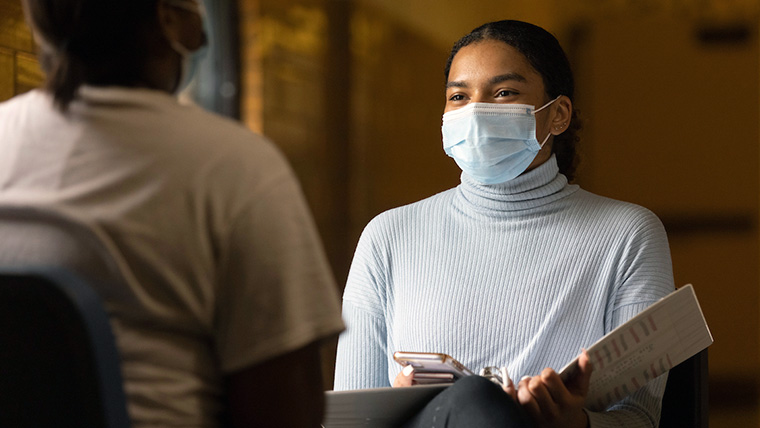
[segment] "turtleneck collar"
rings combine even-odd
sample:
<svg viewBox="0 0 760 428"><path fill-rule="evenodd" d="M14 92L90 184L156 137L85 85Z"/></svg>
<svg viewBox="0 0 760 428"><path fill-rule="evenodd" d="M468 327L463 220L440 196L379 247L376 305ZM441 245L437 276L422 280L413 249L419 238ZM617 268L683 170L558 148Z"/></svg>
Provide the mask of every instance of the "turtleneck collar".
<svg viewBox="0 0 760 428"><path fill-rule="evenodd" d="M461 176L461 183L458 187L457 199L466 206L478 212L509 212L527 210L548 204L571 194L578 190L578 185L569 185L565 176L560 173L554 154L550 159L537 167L505 183L490 185L481 184L467 174L463 172Z"/></svg>

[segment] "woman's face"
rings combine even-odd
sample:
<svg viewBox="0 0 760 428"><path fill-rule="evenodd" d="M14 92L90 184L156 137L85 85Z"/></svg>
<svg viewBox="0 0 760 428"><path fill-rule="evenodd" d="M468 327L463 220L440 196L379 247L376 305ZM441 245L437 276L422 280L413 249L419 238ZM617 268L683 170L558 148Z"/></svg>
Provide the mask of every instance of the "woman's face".
<svg viewBox="0 0 760 428"><path fill-rule="evenodd" d="M495 40L485 40L462 47L452 60L446 88L446 101L444 113L458 109L472 102L487 103L512 103L532 105L537 109L550 101L545 91L542 77L530 64L523 54L508 44ZM556 102L536 114L536 138L541 143L550 131L560 103ZM527 169L529 170L539 165L550 158L552 138L550 138Z"/></svg>

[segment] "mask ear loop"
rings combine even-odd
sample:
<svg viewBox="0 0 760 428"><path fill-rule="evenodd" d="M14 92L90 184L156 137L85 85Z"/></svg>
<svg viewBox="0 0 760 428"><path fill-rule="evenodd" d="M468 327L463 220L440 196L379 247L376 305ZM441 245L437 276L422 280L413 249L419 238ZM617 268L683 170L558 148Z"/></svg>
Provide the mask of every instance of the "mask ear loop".
<svg viewBox="0 0 760 428"><path fill-rule="evenodd" d="M540 149L542 149L547 141L548 141L549 137L552 135L550 131L547 134L547 135L543 141L540 145Z"/></svg>
<svg viewBox="0 0 760 428"><path fill-rule="evenodd" d="M197 14L203 22L206 18L206 13L204 4L198 0L164 0L167 5L188 11L189 12ZM173 39L164 31L164 35L172 48L176 52L181 56L183 64L181 67L185 68L184 64L192 54L193 52L178 41ZM182 85L183 75L186 71L181 69L179 78L178 78L176 86L178 87ZM175 92L178 90L175 87Z"/></svg>
<svg viewBox="0 0 760 428"><path fill-rule="evenodd" d="M164 30L164 35L168 42L170 46L176 53L180 55L181 59L180 69L175 86L174 92L176 92L177 87L181 85L183 78L183 72L184 64L187 60L191 54L191 51L184 46L178 41L172 38Z"/></svg>
<svg viewBox="0 0 760 428"><path fill-rule="evenodd" d="M559 99L562 95L559 95L554 99L546 103L546 104L539 108L535 110L534 110L533 114L534 114L542 110L550 105Z"/></svg>
<svg viewBox="0 0 760 428"><path fill-rule="evenodd" d="M544 105L533 112L534 116L538 112L544 109L559 99L562 95L559 95L554 99L548 102ZM540 145L540 149L542 149L548 140L551 135L551 130L550 130L543 141Z"/></svg>

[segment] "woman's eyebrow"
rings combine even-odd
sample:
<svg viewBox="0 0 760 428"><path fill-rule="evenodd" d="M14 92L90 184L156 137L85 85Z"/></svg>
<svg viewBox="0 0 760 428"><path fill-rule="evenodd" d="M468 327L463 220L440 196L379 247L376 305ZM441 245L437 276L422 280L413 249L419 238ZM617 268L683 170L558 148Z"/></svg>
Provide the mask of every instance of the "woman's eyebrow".
<svg viewBox="0 0 760 428"><path fill-rule="evenodd" d="M446 89L453 87L463 88L467 88L468 86L466 82L464 81L450 81L446 83Z"/></svg>
<svg viewBox="0 0 760 428"><path fill-rule="evenodd" d="M512 80L513 81L523 82L527 82L527 80L523 75L513 72L503 74L501 75L495 76L489 79L489 83L492 84L502 83L503 82Z"/></svg>
<svg viewBox="0 0 760 428"><path fill-rule="evenodd" d="M527 79L523 75L513 72L495 76L490 78L488 82L490 85L501 83L506 81L510 81L527 82ZM446 83L446 89L453 87L462 88L467 88L468 86L467 81L450 81Z"/></svg>

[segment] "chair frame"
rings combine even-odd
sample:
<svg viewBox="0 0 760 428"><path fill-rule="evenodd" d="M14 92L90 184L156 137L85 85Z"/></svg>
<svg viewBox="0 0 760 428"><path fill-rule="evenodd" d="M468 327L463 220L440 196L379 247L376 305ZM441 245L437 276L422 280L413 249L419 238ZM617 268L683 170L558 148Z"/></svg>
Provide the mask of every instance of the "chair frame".
<svg viewBox="0 0 760 428"><path fill-rule="evenodd" d="M129 424L119 358L109 320L99 296L81 279L68 271L57 268L14 267L0 269L0 328L0 360L3 368L0 377L0 425L20 427L45 426L84 426L118 428L128 428Z"/></svg>

